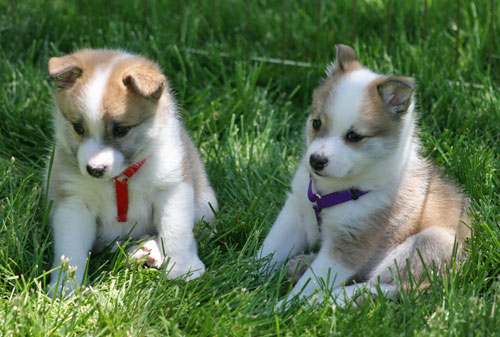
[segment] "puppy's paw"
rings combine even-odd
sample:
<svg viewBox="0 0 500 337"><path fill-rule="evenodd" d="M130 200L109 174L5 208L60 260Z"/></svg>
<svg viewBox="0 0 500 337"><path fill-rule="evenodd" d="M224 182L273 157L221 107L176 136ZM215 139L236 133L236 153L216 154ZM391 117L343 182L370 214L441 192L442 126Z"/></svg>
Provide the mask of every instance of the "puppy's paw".
<svg viewBox="0 0 500 337"><path fill-rule="evenodd" d="M51 272L50 279L51 281L49 285L47 285L47 292L48 296L52 298L56 298L60 297L63 298L72 296L75 294L75 290L79 285L83 278L83 272L81 267L78 272L78 267L70 265L70 259L63 255L61 258L61 266L55 269Z"/></svg>
<svg viewBox="0 0 500 337"><path fill-rule="evenodd" d="M50 283L47 287L47 294L49 297L54 299L59 297L62 298L74 297L77 285L74 281L64 279L64 275L59 281L56 279Z"/></svg>
<svg viewBox="0 0 500 337"><path fill-rule="evenodd" d="M300 278L307 270L314 259L316 255L314 254L302 254L296 256L290 261L286 275L288 279L292 280L295 285Z"/></svg>
<svg viewBox="0 0 500 337"><path fill-rule="evenodd" d="M185 277L186 282L187 281L200 277L205 271L205 267L202 261L196 256L195 256L190 259L184 259L180 258L174 259L169 259L167 269L168 273L167 277L170 279L173 279L181 277Z"/></svg>
<svg viewBox="0 0 500 337"><path fill-rule="evenodd" d="M150 267L154 268L159 269L163 263L164 259L162 254L160 248L156 242L157 241L153 239L145 242L141 245L134 246L130 250L130 259L135 262L139 265L143 263Z"/></svg>
<svg viewBox="0 0 500 337"><path fill-rule="evenodd" d="M188 275L186 277L186 281L189 281L197 278L201 276L205 271L205 266L203 265L202 267L198 267L198 268L192 271L191 270L187 273L184 275Z"/></svg>

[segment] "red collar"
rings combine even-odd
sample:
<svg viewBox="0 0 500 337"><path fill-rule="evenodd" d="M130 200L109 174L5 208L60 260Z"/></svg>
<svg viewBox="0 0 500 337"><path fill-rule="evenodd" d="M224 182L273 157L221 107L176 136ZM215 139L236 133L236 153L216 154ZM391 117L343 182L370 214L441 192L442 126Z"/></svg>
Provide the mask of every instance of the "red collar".
<svg viewBox="0 0 500 337"><path fill-rule="evenodd" d="M118 222L127 222L128 204L128 182L131 177L142 167L146 160L147 159L143 159L142 161L137 163L130 166L126 169L118 176L114 177L116 193L117 211L117 218ZM123 179L119 180L120 176L125 176Z"/></svg>

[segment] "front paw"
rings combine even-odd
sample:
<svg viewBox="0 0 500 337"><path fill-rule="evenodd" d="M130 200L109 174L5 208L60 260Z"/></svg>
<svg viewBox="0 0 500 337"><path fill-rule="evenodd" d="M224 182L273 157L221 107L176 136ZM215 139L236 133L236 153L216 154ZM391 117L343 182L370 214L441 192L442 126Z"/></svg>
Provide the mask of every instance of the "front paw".
<svg viewBox="0 0 500 337"><path fill-rule="evenodd" d="M262 248L257 252L256 259L259 264L258 270L261 275L266 277L281 267L281 264L274 258L274 254L267 254L263 252L263 248Z"/></svg>
<svg viewBox="0 0 500 337"><path fill-rule="evenodd" d="M75 290L78 286L74 277L74 275L69 275L66 273L57 270L51 273L51 281L47 288L47 295L52 298L56 298L60 297L63 298L72 296L75 294Z"/></svg>
<svg viewBox="0 0 500 337"><path fill-rule="evenodd" d="M47 287L47 295L51 298L57 298L59 297L64 298L69 297L75 294L75 286L70 283L61 284L57 284L57 282L51 282Z"/></svg>
<svg viewBox="0 0 500 337"><path fill-rule="evenodd" d="M141 245L135 246L130 250L130 259L139 265L143 263L150 267L160 269L163 264L167 264L165 268L168 273L167 278L173 279L185 276L187 281L201 276L205 272L205 267L203 263L196 255L191 257L173 257L169 256L165 257L161 249L154 238L152 240L147 241Z"/></svg>
<svg viewBox="0 0 500 337"><path fill-rule="evenodd" d="M316 255L317 254L302 254L294 257L290 262L288 266L287 273L286 275L289 280L293 280L293 284L295 285L303 274L305 273L310 266Z"/></svg>
<svg viewBox="0 0 500 337"><path fill-rule="evenodd" d="M174 259L168 258L168 264L166 268L168 273L167 278L171 279L175 279L181 277L185 277L186 282L187 281L200 277L205 271L205 267L202 261L196 256L190 258L178 258Z"/></svg>
<svg viewBox="0 0 500 337"><path fill-rule="evenodd" d="M47 293L49 297L53 298L62 297L66 297L71 296L75 294L75 289L79 286L79 282L82 281L84 275L83 274L82 268L78 269L78 267L70 265L70 259L62 255L60 260L62 265L53 269L50 275L51 282L47 287Z"/></svg>
<svg viewBox="0 0 500 337"><path fill-rule="evenodd" d="M143 263L150 267L154 268L159 269L163 263L164 260L163 255L156 241L157 240L152 239L145 242L141 245L134 246L129 250L130 254L130 259L135 262L139 265Z"/></svg>

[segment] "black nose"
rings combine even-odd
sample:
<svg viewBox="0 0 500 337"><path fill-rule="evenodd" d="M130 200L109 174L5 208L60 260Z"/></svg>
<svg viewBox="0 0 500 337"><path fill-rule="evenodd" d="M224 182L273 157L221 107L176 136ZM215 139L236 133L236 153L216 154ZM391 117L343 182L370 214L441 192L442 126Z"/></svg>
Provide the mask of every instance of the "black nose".
<svg viewBox="0 0 500 337"><path fill-rule="evenodd" d="M99 178L104 174L106 170L106 166L93 167L89 165L86 166L87 171L92 177Z"/></svg>
<svg viewBox="0 0 500 337"><path fill-rule="evenodd" d="M316 154L312 154L310 157L310 164L313 169L317 171L319 171L323 170L326 166L328 162L328 160L326 157Z"/></svg>

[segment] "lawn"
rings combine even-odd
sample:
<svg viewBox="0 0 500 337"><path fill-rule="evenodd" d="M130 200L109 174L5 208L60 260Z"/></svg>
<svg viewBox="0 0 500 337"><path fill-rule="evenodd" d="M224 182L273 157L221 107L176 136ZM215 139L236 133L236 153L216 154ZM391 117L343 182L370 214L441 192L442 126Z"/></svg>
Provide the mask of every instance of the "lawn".
<svg viewBox="0 0 500 337"><path fill-rule="evenodd" d="M70 1L0 0L0 336L178 336L283 336L345 335L360 336L485 336L500 335L500 173L500 3L489 1L456 0L286 1L257 0L167 1ZM324 75L325 66L334 58L336 42L353 45L363 63L379 72L416 77L424 154L432 158L448 177L460 183L470 196L473 231L467 259L443 278L432 278L430 288L420 294L410 289L401 293L400 301L370 300L362 307L338 308L326 303L315 308L297 305L286 312L273 311L274 304L291 286L280 271L268 277L260 276L254 256L284 202L291 177L298 164L303 147L303 125L309 110L312 92ZM51 96L56 86L48 79L47 63L50 56L59 56L84 47L120 48L149 56L162 66L178 101L186 125L201 152L221 207L216 217L217 235L199 240L199 253L208 271L195 281L167 280L164 271L127 267L122 252L106 252L90 257L90 286L69 299L53 300L44 291L53 254L42 180L45 163L52 150ZM291 60L284 64L269 58Z"/></svg>

